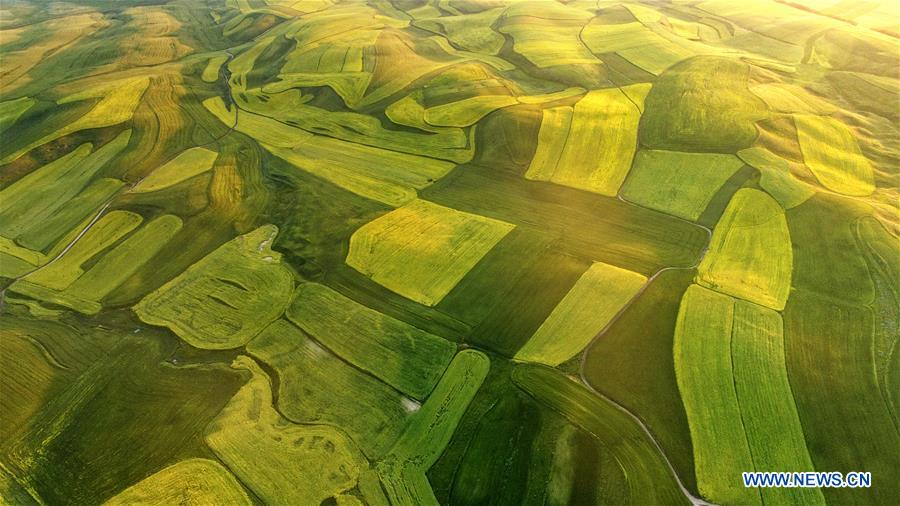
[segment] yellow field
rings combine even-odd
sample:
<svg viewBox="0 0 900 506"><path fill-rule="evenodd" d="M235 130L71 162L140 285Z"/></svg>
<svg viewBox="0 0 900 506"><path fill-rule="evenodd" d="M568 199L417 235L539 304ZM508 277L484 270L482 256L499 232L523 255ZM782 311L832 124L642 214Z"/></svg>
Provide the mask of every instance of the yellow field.
<svg viewBox="0 0 900 506"><path fill-rule="evenodd" d="M106 502L104 506L124 506L138 504L149 506L164 506L175 504L186 506L206 506L212 504L249 505L253 504L236 479L220 464L213 460L197 458L181 461L165 468L124 490Z"/></svg>
<svg viewBox="0 0 900 506"><path fill-rule="evenodd" d="M574 109L568 107L545 109L536 153L526 174L527 179L548 181L609 196L615 196L629 171L637 144L637 129L641 112L624 89L613 88L591 91L575 105ZM648 86L636 85L629 88L633 95L639 96L649 90Z"/></svg>
<svg viewBox="0 0 900 506"><path fill-rule="evenodd" d="M237 109L233 105L230 111L226 109L225 104L219 96L204 100L203 105L228 127L234 126L236 130L249 136L264 144L282 148L292 148L313 136L304 130L290 126L268 117L243 111L238 118L236 113Z"/></svg>
<svg viewBox="0 0 900 506"><path fill-rule="evenodd" d="M698 488L703 497L718 504L762 505L758 490L734 486L732 477L739 476L741 472L754 470L752 458L741 419L741 412L734 386L731 356L731 340L734 305L732 298L692 284L682 298L676 325L673 347L676 378L690 426Z"/></svg>
<svg viewBox="0 0 900 506"><path fill-rule="evenodd" d="M798 206L817 193L814 187L793 176L791 172L791 167L788 161L761 147L755 147L739 151L737 154L744 162L760 171L760 186L780 203L785 210Z"/></svg>
<svg viewBox="0 0 900 506"><path fill-rule="evenodd" d="M200 147L195 147L182 152L173 159L156 169L131 190L131 193L143 193L155 191L172 186L211 169L218 156L217 152Z"/></svg>
<svg viewBox="0 0 900 506"><path fill-rule="evenodd" d="M141 215L128 211L117 211L111 211L98 221L61 257L24 278L28 282L56 290L64 290L83 274L82 264L120 239L136 228L143 220ZM11 289L16 290L15 283Z"/></svg>
<svg viewBox="0 0 900 506"><path fill-rule="evenodd" d="M516 97L500 95L487 95L485 96L478 96L426 109L424 113L425 121L434 126L465 127L473 124L489 113L497 109L518 103Z"/></svg>
<svg viewBox="0 0 900 506"><path fill-rule="evenodd" d="M77 120L9 155L0 162L5 163L11 162L32 149L69 134L78 131L115 125L129 120L132 116L149 84L149 77L136 77L112 82L104 86L91 88L81 92L72 94L57 101L61 104L96 98L100 98L99 102L87 113Z"/></svg>
<svg viewBox="0 0 900 506"><path fill-rule="evenodd" d="M264 225L224 244L191 266L179 275L145 297L133 309L140 319L149 324L168 327L189 344L201 349L229 349L243 346L284 312L293 290L293 279L291 273L281 262L281 255L270 249L279 229L273 225Z"/></svg>
<svg viewBox="0 0 900 506"><path fill-rule="evenodd" d="M638 21L628 23L618 24L605 24L592 22L587 25L582 33L582 37L589 48L596 53L615 52L638 67L657 76L670 66L693 55L692 52L670 41L655 33Z"/></svg>
<svg viewBox="0 0 900 506"><path fill-rule="evenodd" d="M251 378L229 402L207 429L205 438L208 445L253 492L268 504L316 504L354 488L359 480L360 468L367 469L367 463L352 441L336 428L328 425L297 425L286 420L275 410L271 391L270 380L253 360L245 356L239 356L231 366L237 369L246 369L252 373Z"/></svg>
<svg viewBox="0 0 900 506"><path fill-rule="evenodd" d="M852 131L839 121L832 118L808 115L794 115L798 140L806 164L822 185L831 190L845 195L862 196L870 195L874 190L874 179L872 166L862 153Z"/></svg>
<svg viewBox="0 0 900 506"><path fill-rule="evenodd" d="M445 207L422 200L413 201L359 228L351 237L346 263L391 290L410 299L429 306L438 304L486 253L515 227L511 224Z"/></svg>
<svg viewBox="0 0 900 506"><path fill-rule="evenodd" d="M401 206L416 198L416 190L424 188L450 171L454 165L449 162L352 143L321 136L312 136L300 145L298 149L287 149L264 145L267 150L303 170L322 178L356 194L393 206Z"/></svg>
<svg viewBox="0 0 900 506"><path fill-rule="evenodd" d="M647 279L643 275L600 262L596 262L585 272L530 339L518 352L515 357L518 360L538 362L555 366L573 357L592 341L631 299L640 291Z"/></svg>
<svg viewBox="0 0 900 506"><path fill-rule="evenodd" d="M783 310L790 291L793 255L790 235L783 210L776 201L763 192L752 189L743 189L738 191L730 202L713 233L709 249L698 269L697 282L709 288L777 310Z"/></svg>
<svg viewBox="0 0 900 506"><path fill-rule="evenodd" d="M210 58L201 75L202 81L211 83L217 81L219 77L219 71L223 63L224 64L228 57L224 55L220 56L217 56Z"/></svg>

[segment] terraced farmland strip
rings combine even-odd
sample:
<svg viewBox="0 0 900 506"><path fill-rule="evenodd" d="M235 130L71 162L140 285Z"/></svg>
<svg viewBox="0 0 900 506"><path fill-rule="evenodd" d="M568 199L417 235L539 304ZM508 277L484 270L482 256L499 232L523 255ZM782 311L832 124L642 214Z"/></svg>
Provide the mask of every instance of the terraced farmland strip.
<svg viewBox="0 0 900 506"><path fill-rule="evenodd" d="M682 492L665 459L653 442L641 428L625 413L561 373L547 367L522 365L515 368L512 377L515 384L544 404L563 415L575 424L598 439L602 449L613 454L615 459L622 468L626 481L625 495L627 500L639 504L689 504ZM612 490L600 493L616 493Z"/></svg>
<svg viewBox="0 0 900 506"><path fill-rule="evenodd" d="M294 422L323 424L342 428L370 459L378 458L386 452L398 437L410 415L418 406L416 402L406 398L374 377L346 363L289 322L279 318L247 345L247 351L274 369L279 384L277 404L279 411Z"/></svg>
<svg viewBox="0 0 900 506"><path fill-rule="evenodd" d="M762 504L758 490L733 486L735 480L740 478L742 472L755 470L734 383L731 349L734 303L732 298L692 284L685 293L680 306L673 345L676 377L691 431L698 489L703 498L718 504Z"/></svg>
<svg viewBox="0 0 900 506"><path fill-rule="evenodd" d="M193 504L214 503L250 506L252 502L237 481L228 470L216 461L202 458L194 458L181 461L165 468L131 486L104 503L105 506L123 506L133 504L144 504L150 506L163 506L178 502L185 504Z"/></svg>
<svg viewBox="0 0 900 506"><path fill-rule="evenodd" d="M26 277L22 281L55 290L64 290L83 274L81 265L134 230L144 220L141 216L133 212L116 210L106 214L91 227L65 254ZM15 283L12 288L16 290Z"/></svg>
<svg viewBox="0 0 900 506"><path fill-rule="evenodd" d="M790 234L783 210L773 199L764 193L753 189L744 189L737 192L714 230L709 249L698 269L697 279L699 283L715 290L778 310L783 309L790 290L793 259Z"/></svg>
<svg viewBox="0 0 900 506"><path fill-rule="evenodd" d="M290 149L265 146L268 151L298 167L359 195L397 207L401 206L415 199L417 189L422 189L451 170L451 163L344 142L339 140L316 136L307 140L297 149Z"/></svg>
<svg viewBox="0 0 900 506"><path fill-rule="evenodd" d="M493 246L515 227L511 224L445 207L422 200L416 200L361 227L351 236L347 264L393 291L428 306L435 306Z"/></svg>
<svg viewBox="0 0 900 506"><path fill-rule="evenodd" d="M16 99L0 102L0 132L5 131L16 123L16 121L32 107L36 103L35 99L25 96Z"/></svg>
<svg viewBox="0 0 900 506"><path fill-rule="evenodd" d="M465 127L474 124L487 114L497 109L518 103L515 97L500 95L485 95L466 99L426 109L423 114L426 122L434 126L457 127Z"/></svg>
<svg viewBox="0 0 900 506"><path fill-rule="evenodd" d="M295 291L292 304L287 311L287 318L345 360L377 377L405 394L422 400L430 393L448 365L455 351L455 346L448 341L366 307L325 286L313 283L303 283Z"/></svg>
<svg viewBox="0 0 900 506"><path fill-rule="evenodd" d="M119 179L107 178L102 178L92 182L83 190L59 208L47 219L39 222L35 222L24 232L16 238L17 242L36 251L48 251L51 245L55 248L61 238L87 220L120 191L125 183Z"/></svg>
<svg viewBox="0 0 900 506"><path fill-rule="evenodd" d="M646 276L611 265L598 262L593 264L581 277L530 339L515 355L517 360L537 362L552 366L558 365L573 357L593 340L631 299L639 292L647 280Z"/></svg>
<svg viewBox="0 0 900 506"><path fill-rule="evenodd" d="M634 165L622 189L622 197L629 201L695 222L702 214L718 191L743 165L739 159L731 155L664 151L641 150L635 158Z"/></svg>
<svg viewBox="0 0 900 506"><path fill-rule="evenodd" d="M110 142L92 152L90 144L83 144L68 154L53 161L32 172L0 191L0 233L10 239L15 239L34 228L40 228L46 220L58 219L55 215L63 215L75 220L83 219L83 207L77 205L69 208L66 204L88 186L98 172L127 146L132 132L127 129ZM29 242L36 250L38 246L50 244L55 237L42 237L32 237Z"/></svg>
<svg viewBox="0 0 900 506"><path fill-rule="evenodd" d="M865 196L870 194L875 190L872 165L862 153L852 131L839 121L832 118L799 114L794 116L799 144L806 164L822 185L831 190L845 195Z"/></svg>
<svg viewBox="0 0 900 506"><path fill-rule="evenodd" d="M269 249L279 230L273 225L266 225L226 243L144 298L134 308L136 314L146 323L168 327L193 347L209 349L230 349L244 345L271 322L280 316L288 304L293 288L292 274L281 263L281 255Z"/></svg>

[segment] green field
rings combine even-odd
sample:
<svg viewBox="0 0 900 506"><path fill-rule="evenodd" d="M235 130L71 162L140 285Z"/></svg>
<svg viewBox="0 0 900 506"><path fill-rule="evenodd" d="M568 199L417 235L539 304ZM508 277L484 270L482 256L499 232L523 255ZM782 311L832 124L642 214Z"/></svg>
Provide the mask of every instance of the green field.
<svg viewBox="0 0 900 506"><path fill-rule="evenodd" d="M900 260L900 7L875 0L124 0L0 1L0 505L123 504L357 506L420 505L892 505L900 495ZM744 487L741 472L871 472L871 487Z"/></svg>

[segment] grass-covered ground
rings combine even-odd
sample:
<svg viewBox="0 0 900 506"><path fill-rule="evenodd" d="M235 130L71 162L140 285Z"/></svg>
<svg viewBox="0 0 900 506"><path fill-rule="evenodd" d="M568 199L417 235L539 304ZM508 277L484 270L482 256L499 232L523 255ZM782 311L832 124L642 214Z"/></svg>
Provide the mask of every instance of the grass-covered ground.
<svg viewBox="0 0 900 506"><path fill-rule="evenodd" d="M669 2L470 0L155 0L43 2L22 0L0 4L0 504L174 504L373 505L464 504L893 504L900 495L900 203L899 10L891 2L780 0ZM741 471L871 471L872 488L747 489Z"/></svg>

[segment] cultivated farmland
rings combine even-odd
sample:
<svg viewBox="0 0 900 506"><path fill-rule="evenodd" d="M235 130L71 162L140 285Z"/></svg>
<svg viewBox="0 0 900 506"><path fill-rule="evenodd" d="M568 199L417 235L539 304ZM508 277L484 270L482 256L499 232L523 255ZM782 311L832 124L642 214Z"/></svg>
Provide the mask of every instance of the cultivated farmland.
<svg viewBox="0 0 900 506"><path fill-rule="evenodd" d="M900 495L900 34L897 3L865 0L69 0L0 2L0 505L143 504L322 506L391 505L892 505ZM871 487L744 487L741 472L871 472Z"/></svg>

